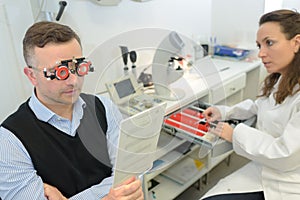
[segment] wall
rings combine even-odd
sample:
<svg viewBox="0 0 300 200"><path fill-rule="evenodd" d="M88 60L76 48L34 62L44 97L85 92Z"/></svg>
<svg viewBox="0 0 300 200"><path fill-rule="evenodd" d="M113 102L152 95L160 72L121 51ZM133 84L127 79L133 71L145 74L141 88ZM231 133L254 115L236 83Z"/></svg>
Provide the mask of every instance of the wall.
<svg viewBox="0 0 300 200"><path fill-rule="evenodd" d="M239 0L212 0L212 35L216 36L217 43L254 49L256 49L256 31L258 27L258 22L259 18L264 12L264 1L260 0L243 1Z"/></svg>
<svg viewBox="0 0 300 200"><path fill-rule="evenodd" d="M23 33L27 26L26 21L32 19L31 12L26 13L22 13L22 9L23 7L26 11L26 7L30 7L29 3L24 1L19 1L11 0L4 3L0 1L0 57L1 63L0 67L2 72L0 80L1 90L1 95L0 122L9 114L17 108L21 102L25 100L26 96L26 85L29 86L29 85L25 80L22 74L22 67L23 65L19 58L20 58L20 54L16 53L21 51L21 39L17 33ZM20 19L22 19L23 23L20 23Z"/></svg>
<svg viewBox="0 0 300 200"><path fill-rule="evenodd" d="M281 0L283 1L282 3L282 7L284 8L288 8L293 9L299 12L300 12L300 1L290 0Z"/></svg>
<svg viewBox="0 0 300 200"><path fill-rule="evenodd" d="M271 11L276 10L281 8L283 3L283 0L265 0L264 12L266 13Z"/></svg>
<svg viewBox="0 0 300 200"><path fill-rule="evenodd" d="M170 29L175 30L190 37L201 34L210 35L211 24L210 17L210 0L154 0L141 3L128 0L122 0L118 6L100 6L88 0L86 1L69 1L66 11L62 19L62 22L70 25L78 30L84 41L84 49L87 54L94 48L112 37L131 30L151 27L156 28Z"/></svg>

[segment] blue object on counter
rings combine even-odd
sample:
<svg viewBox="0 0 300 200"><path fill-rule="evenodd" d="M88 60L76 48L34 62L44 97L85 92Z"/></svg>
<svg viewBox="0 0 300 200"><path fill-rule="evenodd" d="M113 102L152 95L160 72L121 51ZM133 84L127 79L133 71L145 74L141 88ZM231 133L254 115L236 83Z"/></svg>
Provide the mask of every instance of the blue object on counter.
<svg viewBox="0 0 300 200"><path fill-rule="evenodd" d="M229 46L216 45L214 48L214 55L220 56L224 56L233 57L241 59L246 57L249 53L251 51L247 50L238 48L227 47Z"/></svg>

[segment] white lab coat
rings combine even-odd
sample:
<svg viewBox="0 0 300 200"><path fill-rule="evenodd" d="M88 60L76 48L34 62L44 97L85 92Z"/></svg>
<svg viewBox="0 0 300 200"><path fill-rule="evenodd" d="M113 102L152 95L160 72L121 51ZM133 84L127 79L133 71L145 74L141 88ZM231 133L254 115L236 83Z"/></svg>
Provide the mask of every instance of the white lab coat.
<svg viewBox="0 0 300 200"><path fill-rule="evenodd" d="M233 138L233 148L236 153L253 161L248 164L227 177L223 179L202 198L217 194L264 191L265 200L293 200L300 199L300 91L295 96L286 98L284 102L279 105L275 105L275 101L272 94L267 98L259 98L254 102L251 100L246 100L232 107L219 106L219 108L222 113L223 118L245 119L257 114L257 122L256 129L242 124L237 125L234 129ZM298 84L295 88L299 88Z"/></svg>

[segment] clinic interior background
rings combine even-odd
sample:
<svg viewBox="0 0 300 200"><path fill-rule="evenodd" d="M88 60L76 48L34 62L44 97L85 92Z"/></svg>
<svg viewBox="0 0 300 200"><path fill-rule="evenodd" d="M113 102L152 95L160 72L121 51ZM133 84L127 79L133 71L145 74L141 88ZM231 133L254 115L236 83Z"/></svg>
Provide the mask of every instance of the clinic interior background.
<svg viewBox="0 0 300 200"><path fill-rule="evenodd" d="M123 0L116 6L102 6L93 2L95 0L67 0L67 6L59 22L70 26L78 33L82 40L84 55L88 56L100 44L104 43L113 37L119 34L137 29L150 28L159 28L173 30L190 38L196 42L201 44L208 43L211 37L216 37L218 44L227 44L250 49L256 49L255 37L258 26L258 19L265 12L280 8L294 8L300 11L300 1L292 0L177 0ZM3 121L8 115L18 108L19 104L28 98L32 94L32 89L31 85L23 73L23 68L25 65L22 55L22 39L26 30L37 18L37 12L42 11L58 12L58 0L0 0L0 48L1 76L0 80L1 86L1 97L0 120ZM145 61L138 58L137 66ZM105 56L115 58L117 55L107 55ZM119 50L113 52L120 54ZM117 46L112 48L120 48ZM137 37L143 37L143 35Z"/></svg>

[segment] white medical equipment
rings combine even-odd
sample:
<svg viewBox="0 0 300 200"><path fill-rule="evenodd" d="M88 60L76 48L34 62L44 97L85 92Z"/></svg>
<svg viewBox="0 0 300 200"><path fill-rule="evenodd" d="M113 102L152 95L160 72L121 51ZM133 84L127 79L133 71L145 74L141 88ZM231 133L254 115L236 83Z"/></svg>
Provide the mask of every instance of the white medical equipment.
<svg viewBox="0 0 300 200"><path fill-rule="evenodd" d="M185 95L184 90L177 88L170 88L169 85L177 80L183 76L183 70L174 66L175 63L173 57L180 57L180 53L185 45L183 41L180 37L176 32L172 31L162 41L156 51L153 59L152 70L152 76L156 94L160 97L167 100L178 100L182 99Z"/></svg>
<svg viewBox="0 0 300 200"><path fill-rule="evenodd" d="M139 85L136 79L133 74L128 74L130 75L124 76L111 82L106 83L106 87L113 102L117 104L121 112L130 115L134 115L138 113L148 109L163 102L161 99L156 97L149 94L145 94L143 91L143 86Z"/></svg>

